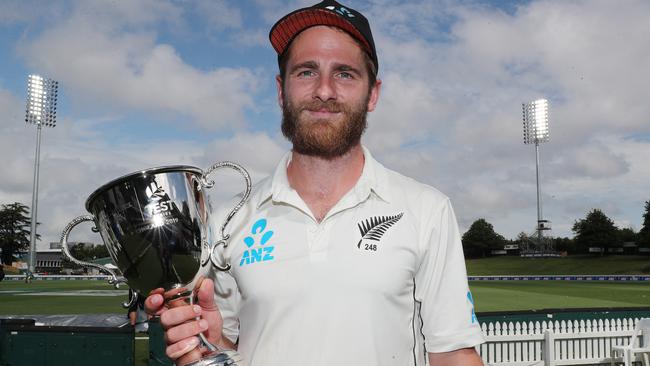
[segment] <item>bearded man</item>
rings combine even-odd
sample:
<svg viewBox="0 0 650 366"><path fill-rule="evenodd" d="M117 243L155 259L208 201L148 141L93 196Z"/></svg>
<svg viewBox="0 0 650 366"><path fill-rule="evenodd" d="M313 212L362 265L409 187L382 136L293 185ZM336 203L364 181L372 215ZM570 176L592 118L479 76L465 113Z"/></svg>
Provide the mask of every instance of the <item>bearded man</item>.
<svg viewBox="0 0 650 366"><path fill-rule="evenodd" d="M223 254L233 266L229 272L214 272L214 281L204 280L198 292L198 305L166 308L161 294L150 295L145 302L150 313L160 314L167 342L167 355L182 366L199 358L204 352L196 336L202 331L212 343L224 348L237 349L243 359L239 364L250 366L348 366L483 365L474 348L483 341L468 287L459 231L449 199L437 190L389 170L376 161L360 141L366 126L366 114L376 109L382 82L377 78L378 60L368 20L359 12L331 0L326 1L291 13L276 22L270 33L271 44L277 52L280 72L276 78L278 101L283 111L282 131L292 144L292 150L280 161L273 175L257 184L246 205L231 221L229 245ZM218 224L223 215L215 215Z"/></svg>

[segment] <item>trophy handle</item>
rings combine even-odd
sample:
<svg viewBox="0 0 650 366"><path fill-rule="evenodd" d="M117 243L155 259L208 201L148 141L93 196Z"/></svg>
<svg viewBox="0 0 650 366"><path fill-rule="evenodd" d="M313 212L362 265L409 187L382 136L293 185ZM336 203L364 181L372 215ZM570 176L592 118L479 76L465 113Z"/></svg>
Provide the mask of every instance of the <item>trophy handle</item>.
<svg viewBox="0 0 650 366"><path fill-rule="evenodd" d="M241 208L248 199L252 188L251 179L249 174L241 165L227 161L220 162L213 165L207 169L202 178L202 186L206 188L210 188L214 186L214 181L207 180L208 175L220 168L230 168L236 170L245 178L246 188L242 197L238 204L233 208L226 218L220 229L221 234L221 238L212 248L210 252L210 259L215 267L219 270L226 271L231 267L229 263L219 264L214 258L214 250L222 244L225 249L228 245L227 241L231 235L225 233L225 229L232 218Z"/></svg>
<svg viewBox="0 0 650 366"><path fill-rule="evenodd" d="M131 295L127 301L122 303L122 307L126 309L127 309L134 305L138 300L140 295L139 295L137 291L133 290L130 290L132 297Z"/></svg>
<svg viewBox="0 0 650 366"><path fill-rule="evenodd" d="M108 283L114 285L115 288L119 288L119 283L124 281L117 278L116 274L110 269L104 266L98 264L81 261L73 257L69 250L67 242L69 234L74 227L83 222L89 221L94 223L94 216L86 215L75 217L66 227L65 227L61 235L60 243L61 243L63 255L70 261L83 267L89 267L98 269L107 273L112 277L108 279ZM93 231L97 232L97 228L93 227Z"/></svg>

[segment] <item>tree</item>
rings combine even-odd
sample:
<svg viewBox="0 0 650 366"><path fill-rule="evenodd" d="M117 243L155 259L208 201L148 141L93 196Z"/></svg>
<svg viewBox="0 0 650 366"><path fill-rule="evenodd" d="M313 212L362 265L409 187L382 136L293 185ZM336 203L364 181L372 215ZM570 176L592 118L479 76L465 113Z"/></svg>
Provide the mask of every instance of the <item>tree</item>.
<svg viewBox="0 0 650 366"><path fill-rule="evenodd" d="M554 240L554 244L555 250L561 252L565 252L573 254L575 253L575 246L573 240L567 237L561 238L562 237L557 237L552 240Z"/></svg>
<svg viewBox="0 0 650 366"><path fill-rule="evenodd" d="M618 233L619 235L619 241L623 243L628 242L635 242L637 238L637 235L632 228L628 227L629 228L624 228L620 229Z"/></svg>
<svg viewBox="0 0 650 366"><path fill-rule="evenodd" d="M68 246L70 254L76 259L83 262L92 262L97 259L109 257L108 251L106 245L94 245L91 243L85 243L81 242L73 244L69 242ZM72 269L74 273L87 273L88 269L81 265L75 263L65 257L62 263L62 268Z"/></svg>
<svg viewBox="0 0 650 366"><path fill-rule="evenodd" d="M462 239L463 248L464 252L467 257L485 257L489 255L491 250L496 249L502 249L506 242L506 238L495 232L492 225L484 219L480 218L474 222L463 236Z"/></svg>
<svg viewBox="0 0 650 366"><path fill-rule="evenodd" d="M83 261L91 261L96 259L108 257L109 255L108 251L105 245L95 245L84 243L78 243L70 247L70 252L74 258Z"/></svg>
<svg viewBox="0 0 650 366"><path fill-rule="evenodd" d="M608 248L619 245L619 233L618 229L610 219L599 209L592 209L584 219L579 220L574 223L572 230L576 235L574 239L576 244L580 247L584 249L591 247L598 247L602 249L601 254L604 254Z"/></svg>
<svg viewBox="0 0 650 366"><path fill-rule="evenodd" d="M522 231L522 232L519 233L515 239L515 244L517 244L518 249L520 254L521 253L529 249L531 241L531 237L526 233Z"/></svg>
<svg viewBox="0 0 650 366"><path fill-rule="evenodd" d="M643 224L641 229L637 235L637 245L640 247L650 247L650 200L645 202L645 211L643 215Z"/></svg>
<svg viewBox="0 0 650 366"><path fill-rule="evenodd" d="M0 247L2 250L0 257L0 263L12 264L15 253L29 249L30 244L31 222L29 215L29 209L24 205L18 202L10 204L3 204L0 209ZM37 235L37 239L41 236Z"/></svg>

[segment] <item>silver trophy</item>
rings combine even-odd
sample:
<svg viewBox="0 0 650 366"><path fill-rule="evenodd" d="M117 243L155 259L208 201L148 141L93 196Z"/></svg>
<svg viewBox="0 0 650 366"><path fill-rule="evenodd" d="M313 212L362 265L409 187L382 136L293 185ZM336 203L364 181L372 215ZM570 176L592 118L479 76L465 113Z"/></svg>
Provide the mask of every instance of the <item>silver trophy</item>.
<svg viewBox="0 0 650 366"><path fill-rule="evenodd" d="M85 267L95 268L110 274L109 283L116 285L124 281L139 294L147 296L152 290L162 288L167 306L172 307L194 302L193 292L207 275L211 264L220 270L227 270L231 267L216 248L228 246L229 235L225 233L226 226L248 198L251 190L251 178L244 168L232 162L223 162L212 165L205 173L199 168L188 166L166 166L139 171L116 179L100 187L90 195L86 202L86 208L91 215L80 216L72 220L63 231L61 241L63 254L72 262ZM210 226L210 209L205 192L205 188L211 188L215 184L207 178L214 170L225 167L235 169L245 177L246 188L240 201L229 213L219 229ZM114 263L124 277L120 279L114 271L102 265L80 261L72 257L67 244L69 234L76 225L88 221L95 223L94 231L99 232ZM204 335L200 334L201 341L212 352L191 365L212 366L237 365L241 358L235 351L219 349L207 341Z"/></svg>

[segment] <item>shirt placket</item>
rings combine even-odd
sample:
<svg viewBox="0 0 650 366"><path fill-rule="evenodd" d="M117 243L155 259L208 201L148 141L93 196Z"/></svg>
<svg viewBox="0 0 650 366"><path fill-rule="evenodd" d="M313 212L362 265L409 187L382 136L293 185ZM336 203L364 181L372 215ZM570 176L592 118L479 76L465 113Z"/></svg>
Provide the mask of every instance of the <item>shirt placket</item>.
<svg viewBox="0 0 650 366"><path fill-rule="evenodd" d="M329 241L329 232L328 227L331 225L325 220L320 223L312 222L309 227L308 232L309 249L310 257L310 261L315 262L322 262L327 260Z"/></svg>

